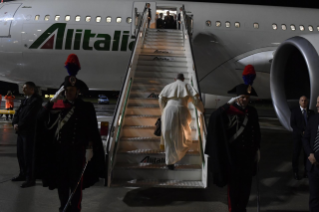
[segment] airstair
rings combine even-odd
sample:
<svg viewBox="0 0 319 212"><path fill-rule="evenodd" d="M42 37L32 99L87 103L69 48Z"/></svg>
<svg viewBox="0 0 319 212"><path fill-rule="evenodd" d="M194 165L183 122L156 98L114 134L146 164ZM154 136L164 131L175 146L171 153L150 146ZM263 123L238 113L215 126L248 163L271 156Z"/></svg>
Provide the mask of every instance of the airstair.
<svg viewBox="0 0 319 212"><path fill-rule="evenodd" d="M119 101L116 108L111 131L108 141L110 145L108 149L108 177L107 186L114 186L141 187L145 186L152 187L204 188L207 186L207 158L203 152L206 136L206 128L203 114L200 114L192 104L188 105L193 119L191 124L193 141L192 146L184 158L175 165L175 170L168 170L165 164L165 151L160 149L160 137L154 136L155 124L157 120L161 115L158 100L158 95L166 84L173 83L177 73L184 73L185 81L193 85L196 90L200 92L196 75L195 65L193 59L191 45L186 22L186 12L182 14L181 30L155 29L151 29L147 28L147 10L145 10L140 19L137 31L135 47L132 53L124 84L123 85Z"/></svg>

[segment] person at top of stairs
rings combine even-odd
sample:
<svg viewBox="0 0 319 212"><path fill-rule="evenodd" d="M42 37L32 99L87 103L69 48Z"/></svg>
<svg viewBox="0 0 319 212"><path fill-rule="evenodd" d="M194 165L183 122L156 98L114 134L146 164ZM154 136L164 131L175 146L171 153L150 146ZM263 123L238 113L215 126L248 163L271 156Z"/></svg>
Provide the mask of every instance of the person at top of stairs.
<svg viewBox="0 0 319 212"><path fill-rule="evenodd" d="M199 111L203 112L204 108L202 102L200 101L198 92L189 84L184 82L184 74L178 74L176 81L165 86L159 95L159 103L162 114L162 130L161 128L166 153L165 162L169 169L174 170L174 164L183 158L188 150L192 142L191 130L190 125L192 117L188 108L188 103L192 102Z"/></svg>

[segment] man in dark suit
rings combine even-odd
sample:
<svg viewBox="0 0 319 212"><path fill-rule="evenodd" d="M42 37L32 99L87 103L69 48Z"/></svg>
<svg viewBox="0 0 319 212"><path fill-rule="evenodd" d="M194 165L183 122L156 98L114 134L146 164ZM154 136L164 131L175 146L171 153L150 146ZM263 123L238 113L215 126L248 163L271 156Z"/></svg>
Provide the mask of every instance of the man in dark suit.
<svg viewBox="0 0 319 212"><path fill-rule="evenodd" d="M152 15L150 7L151 6L150 3L146 3L148 4L145 6L147 6L148 14L148 27L146 28L150 28L150 23L152 19Z"/></svg>
<svg viewBox="0 0 319 212"><path fill-rule="evenodd" d="M12 178L12 181L26 181L20 187L24 188L36 185L35 184L34 169L34 162L35 134L37 113L38 113L42 106L42 99L37 93L35 84L32 82L26 82L23 87L23 91L26 97L26 98L22 100L20 105L15 114L12 124L18 136L17 141L17 154L20 170L20 174L16 177Z"/></svg>
<svg viewBox="0 0 319 212"><path fill-rule="evenodd" d="M165 18L165 29L176 29L176 25L174 28L174 22L175 24L174 17L170 15L170 11L167 11L166 14L167 14Z"/></svg>
<svg viewBox="0 0 319 212"><path fill-rule="evenodd" d="M164 27L163 13L161 13L160 12L159 17L156 21L156 28L159 29L163 29Z"/></svg>
<svg viewBox="0 0 319 212"><path fill-rule="evenodd" d="M308 172L309 182L310 195L309 200L309 204L310 212L315 212L319 211L319 155L319 114L313 115L310 119L305 132L302 140L303 144L304 150L308 158L306 166ZM319 96L318 97L316 106L319 113Z"/></svg>
<svg viewBox="0 0 319 212"><path fill-rule="evenodd" d="M180 13L178 13L177 22L178 20L178 30L182 29L181 28L181 13L183 12L183 8L181 6L180 11Z"/></svg>
<svg viewBox="0 0 319 212"><path fill-rule="evenodd" d="M298 175L299 157L300 153L302 149L302 137L306 128L309 118L314 115L314 111L308 109L308 100L306 96L301 96L299 100L299 107L293 109L291 112L290 124L293 129L293 151L292 164L294 177L296 180L300 180L299 173ZM305 168L304 177L307 177L306 166L307 157L304 153L304 164Z"/></svg>

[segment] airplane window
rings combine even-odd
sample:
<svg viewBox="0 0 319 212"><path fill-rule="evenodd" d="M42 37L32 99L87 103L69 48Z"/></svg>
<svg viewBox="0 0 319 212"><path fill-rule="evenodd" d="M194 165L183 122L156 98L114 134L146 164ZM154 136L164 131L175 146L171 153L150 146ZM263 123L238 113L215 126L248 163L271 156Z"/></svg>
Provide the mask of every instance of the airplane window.
<svg viewBox="0 0 319 212"><path fill-rule="evenodd" d="M291 30L294 31L296 30L295 25L291 25Z"/></svg>
<svg viewBox="0 0 319 212"><path fill-rule="evenodd" d="M50 15L46 15L44 19L46 21L48 21L50 19Z"/></svg>
<svg viewBox="0 0 319 212"><path fill-rule="evenodd" d="M65 17L65 21L70 21L70 16L68 15L66 16Z"/></svg>
<svg viewBox="0 0 319 212"><path fill-rule="evenodd" d="M207 20L206 22L206 26L210 27L211 25L211 21Z"/></svg>
<svg viewBox="0 0 319 212"><path fill-rule="evenodd" d="M235 22L235 27L238 28L240 27L240 23L239 22Z"/></svg>
<svg viewBox="0 0 319 212"><path fill-rule="evenodd" d="M304 26L302 25L300 25L300 31L304 31Z"/></svg>
<svg viewBox="0 0 319 212"><path fill-rule="evenodd" d="M225 24L228 29L230 26L230 22L226 22Z"/></svg>
<svg viewBox="0 0 319 212"><path fill-rule="evenodd" d="M116 20L117 23L121 23L122 20L121 17L118 17Z"/></svg>
<svg viewBox="0 0 319 212"><path fill-rule="evenodd" d="M91 21L91 17L89 16L86 17L86 22L90 22Z"/></svg>
<svg viewBox="0 0 319 212"><path fill-rule="evenodd" d="M112 19L111 17L107 17L106 20L106 22L110 23Z"/></svg>
<svg viewBox="0 0 319 212"><path fill-rule="evenodd" d="M79 22L81 18L80 16L76 16L75 19L75 21Z"/></svg>
<svg viewBox="0 0 319 212"><path fill-rule="evenodd" d="M277 25L276 24L272 24L272 26L273 30L277 30Z"/></svg>
<svg viewBox="0 0 319 212"><path fill-rule="evenodd" d="M221 22L220 21L216 21L216 27L220 27L221 26Z"/></svg>
<svg viewBox="0 0 319 212"><path fill-rule="evenodd" d="M96 22L101 22L101 17L99 16L97 17L96 18Z"/></svg>
<svg viewBox="0 0 319 212"><path fill-rule="evenodd" d="M282 24L282 30L286 30L287 28L285 24Z"/></svg>
<svg viewBox="0 0 319 212"><path fill-rule="evenodd" d="M59 21L60 20L60 16L58 15L55 16L55 21Z"/></svg>
<svg viewBox="0 0 319 212"><path fill-rule="evenodd" d="M259 24L258 23L254 23L253 26L256 30L257 29L259 28Z"/></svg>
<svg viewBox="0 0 319 212"><path fill-rule="evenodd" d="M132 22L132 18L130 17L129 17L126 19L127 23L131 24L130 23Z"/></svg>
<svg viewBox="0 0 319 212"><path fill-rule="evenodd" d="M311 31L313 31L313 27L311 26L308 27L309 31L313 32Z"/></svg>
<svg viewBox="0 0 319 212"><path fill-rule="evenodd" d="M38 21L40 17L40 15L36 15L35 18L36 21Z"/></svg>

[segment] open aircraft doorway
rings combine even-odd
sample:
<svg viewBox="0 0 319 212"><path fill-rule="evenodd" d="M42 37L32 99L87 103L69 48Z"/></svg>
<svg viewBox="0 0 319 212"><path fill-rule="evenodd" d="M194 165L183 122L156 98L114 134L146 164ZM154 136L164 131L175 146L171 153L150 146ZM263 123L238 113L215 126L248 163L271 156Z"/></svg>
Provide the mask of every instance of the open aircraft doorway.
<svg viewBox="0 0 319 212"><path fill-rule="evenodd" d="M178 9L177 7L165 6L157 6L156 11L156 28L159 29L179 29L178 16Z"/></svg>

